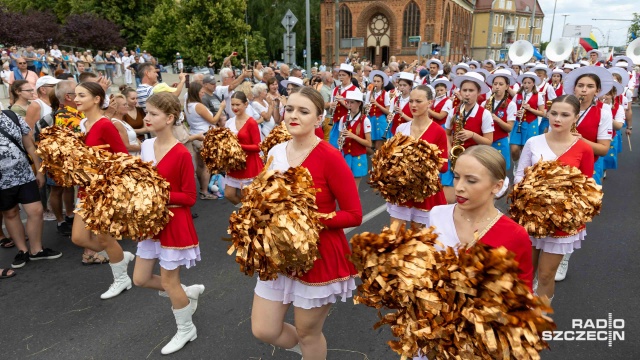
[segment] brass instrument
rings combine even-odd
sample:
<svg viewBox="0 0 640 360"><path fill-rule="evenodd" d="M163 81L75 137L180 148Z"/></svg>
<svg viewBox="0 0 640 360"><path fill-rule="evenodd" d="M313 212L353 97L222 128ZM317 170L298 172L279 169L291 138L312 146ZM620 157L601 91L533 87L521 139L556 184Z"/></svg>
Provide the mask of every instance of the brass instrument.
<svg viewBox="0 0 640 360"><path fill-rule="evenodd" d="M492 94L485 104L485 109L493 113L494 108L493 110L495 99L495 93L492 93Z"/></svg>
<svg viewBox="0 0 640 360"><path fill-rule="evenodd" d="M342 151L346 139L346 135L345 131L347 131L349 120L350 122L351 113L351 109L348 109L348 112L346 116L346 120L344 123L344 127L341 131L339 137L337 141L339 150Z"/></svg>
<svg viewBox="0 0 640 360"><path fill-rule="evenodd" d="M453 120L453 124L452 129L456 130L452 132L452 146L449 153L449 156L451 164L451 169L453 170L458 157L463 153L465 149L463 145L463 141L457 139L457 132L464 129L465 123L463 113L466 101L462 100L462 104L460 107L458 112Z"/></svg>

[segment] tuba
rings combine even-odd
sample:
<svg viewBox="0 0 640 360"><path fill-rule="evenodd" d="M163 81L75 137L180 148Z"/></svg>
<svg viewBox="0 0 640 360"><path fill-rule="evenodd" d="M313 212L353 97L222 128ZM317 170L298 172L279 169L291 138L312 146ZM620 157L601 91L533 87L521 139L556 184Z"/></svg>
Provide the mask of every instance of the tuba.
<svg viewBox="0 0 640 360"><path fill-rule="evenodd" d="M633 40L627 47L626 54L627 58L628 57L632 60L634 64L636 64L640 63L640 38Z"/></svg>
<svg viewBox="0 0 640 360"><path fill-rule="evenodd" d="M351 109L348 109L348 112L346 116L346 120L344 123L344 127L340 132L340 134L338 140L337 139L338 147L339 151L342 151L346 138L345 130L346 131L347 131L349 122L350 121Z"/></svg>
<svg viewBox="0 0 640 360"><path fill-rule="evenodd" d="M561 39L554 40L549 43L545 51L546 56L550 61L557 62L562 62L570 57L573 51L573 48L571 40L567 38L559 38Z"/></svg>
<svg viewBox="0 0 640 360"><path fill-rule="evenodd" d="M524 40L517 40L510 46L508 54L509 59L514 63L519 64L524 64L530 61L531 58L534 54L534 48L532 44L528 41Z"/></svg>
<svg viewBox="0 0 640 360"><path fill-rule="evenodd" d="M452 132L452 146L449 153L449 157L451 162L451 169L453 170L458 157L463 153L465 149L462 141L456 138L457 131L464 129L465 123L463 113L466 102L463 100L458 112L453 120L453 129L456 130Z"/></svg>

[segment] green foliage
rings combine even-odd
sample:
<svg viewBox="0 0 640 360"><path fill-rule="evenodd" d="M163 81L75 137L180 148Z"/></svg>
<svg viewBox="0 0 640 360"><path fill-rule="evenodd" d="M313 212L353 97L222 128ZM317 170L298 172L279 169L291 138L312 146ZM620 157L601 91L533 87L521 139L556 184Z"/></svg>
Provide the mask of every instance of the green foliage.
<svg viewBox="0 0 640 360"><path fill-rule="evenodd" d="M540 52L543 53L546 49L549 43L549 42L542 41L540 45Z"/></svg>
<svg viewBox="0 0 640 360"><path fill-rule="evenodd" d="M640 38L640 13L633 13L633 20L634 20L628 30L628 41L630 42L634 40L633 35L634 35L634 33L636 38Z"/></svg>
<svg viewBox="0 0 640 360"><path fill-rule="evenodd" d="M205 0L181 0L178 4L171 0L164 0L158 4L148 21L149 26L143 43L145 48L165 63L172 62L176 52L180 52L186 63L198 65L204 65L208 54L212 54L218 64L222 64L222 59L234 51L238 52L240 57L244 55L244 38L249 42L249 59L262 58L266 53L263 39L258 32L249 33L251 28L244 22L245 2L236 0L218 0L213 2Z"/></svg>

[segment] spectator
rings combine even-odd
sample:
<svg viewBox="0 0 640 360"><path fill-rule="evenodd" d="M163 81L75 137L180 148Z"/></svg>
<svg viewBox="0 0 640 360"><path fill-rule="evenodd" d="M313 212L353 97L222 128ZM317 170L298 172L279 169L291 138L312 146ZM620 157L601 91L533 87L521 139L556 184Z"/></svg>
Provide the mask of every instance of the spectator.
<svg viewBox="0 0 640 360"><path fill-rule="evenodd" d="M35 90L30 83L25 80L16 80L11 86L11 96L14 101L10 108L12 111L22 117L26 116L27 110L30 103L34 98L35 94Z"/></svg>
<svg viewBox="0 0 640 360"><path fill-rule="evenodd" d="M297 78L304 79L302 72L303 71L299 68L293 68L295 69L291 70L290 76L297 77Z"/></svg>
<svg viewBox="0 0 640 360"><path fill-rule="evenodd" d="M176 55L176 61L178 72L178 73L182 73L184 68L184 64L183 59L179 52L177 52Z"/></svg>
<svg viewBox="0 0 640 360"><path fill-rule="evenodd" d="M169 87L166 83L157 83L158 74L154 65L146 62L139 65L137 73L141 80L141 83L136 90L137 96L138 106L146 112L146 100L153 93L155 85L170 89L169 91L173 93L177 96L181 95L186 79L185 74L183 73L179 75L180 82L178 84L176 88Z"/></svg>
<svg viewBox="0 0 640 360"><path fill-rule="evenodd" d="M36 122L48 114L52 113L51 103L49 97L49 93L60 80L48 75L42 77L37 80L35 90L36 96L27 110L25 118L26 123L31 129L35 129Z"/></svg>
<svg viewBox="0 0 640 360"><path fill-rule="evenodd" d="M116 60L112 53L113 52L107 52L104 57L105 62L105 66L106 76L113 84L114 79L114 75L116 68Z"/></svg>
<svg viewBox="0 0 640 360"><path fill-rule="evenodd" d="M122 56L122 66L124 74L125 79L125 83L127 86L132 84L132 70L129 66L134 63L135 59L133 55L131 56L125 51Z"/></svg>
<svg viewBox="0 0 640 360"><path fill-rule="evenodd" d="M17 66L10 75L8 83L12 85L14 81L19 80L27 80L34 90L38 77L36 73L32 71L27 69L27 62L24 58L20 57L16 61ZM10 103L13 103L13 91L10 98Z"/></svg>
<svg viewBox="0 0 640 360"><path fill-rule="evenodd" d="M27 69L36 73L37 74L38 73L36 67L35 63L38 59L37 53L35 51L33 46L28 46L25 51L23 57L27 62Z"/></svg>
<svg viewBox="0 0 640 360"><path fill-rule="evenodd" d="M0 77L2 80L3 85L6 89L6 93L9 94L10 86L9 82L11 71L9 70L10 66L8 61L2 64L2 70L0 73Z"/></svg>
<svg viewBox="0 0 640 360"><path fill-rule="evenodd" d="M281 111L280 100L280 95L278 91L279 85L275 76L268 79L266 83L267 89L268 91L267 96L273 103L274 108L272 113L275 124L280 124L282 119L281 115Z"/></svg>
<svg viewBox="0 0 640 360"><path fill-rule="evenodd" d="M231 103L230 98L233 93L234 89L242 83L245 77L249 77L251 75L245 70L241 76L236 78L234 73L232 69L228 68L222 68L220 71L221 86L217 86L215 92L217 96L225 101L225 112L228 118L231 113L232 115L231 107Z"/></svg>
<svg viewBox="0 0 640 360"><path fill-rule="evenodd" d="M219 111L224 111L224 106L220 106L223 104L224 100L215 93L217 82L214 76L208 75L204 77L202 82L203 86L204 94L201 98L201 102L207 107L212 114L218 114ZM224 126L224 124L218 123L219 126Z"/></svg>
<svg viewBox="0 0 640 360"><path fill-rule="evenodd" d="M56 44L54 44L51 49L50 51L50 55L53 59L56 68L62 64L64 64L63 61L64 61L63 56L63 52L61 52ZM63 68L67 68L64 65L63 66Z"/></svg>
<svg viewBox="0 0 640 360"><path fill-rule="evenodd" d="M267 84L270 78L275 78L275 74L272 68L270 67L265 67L263 70L262 83Z"/></svg>
<svg viewBox="0 0 640 360"><path fill-rule="evenodd" d="M284 96L288 96L287 95L286 87L285 87L281 85L284 80L288 80L288 79L290 75L290 69L288 65L286 64L282 64L279 69L280 73L280 75L276 74L276 77L278 81L279 87L279 93Z"/></svg>
<svg viewBox="0 0 640 360"><path fill-rule="evenodd" d="M104 57L103 56L103 52L98 50L97 54L94 59L95 67L95 71L99 74L103 76L105 76L106 72L106 61Z"/></svg>
<svg viewBox="0 0 640 360"><path fill-rule="evenodd" d="M129 87L123 86L120 87L121 94L125 96L128 105L127 108L127 113L123 119L135 130L146 130L143 119L144 119L145 115L144 111L138 106L137 99L137 93L135 89Z"/></svg>
<svg viewBox="0 0 640 360"><path fill-rule="evenodd" d="M39 171L41 166L40 159L36 154L33 137L29 136L30 129L21 117L17 117L18 122L3 113L0 113L0 137L7 148L0 153L0 172L3 176L0 180L0 210L9 233L18 248L18 252L12 264L12 268L22 268L29 260L56 259L62 256L60 252L47 248L42 247L43 210L40 200L39 187L44 186L45 179L43 173ZM26 234L29 239L29 248L26 247L25 228L21 222L19 204L27 215L26 228ZM30 164L29 157L34 161L36 172L35 176Z"/></svg>
<svg viewBox="0 0 640 360"><path fill-rule="evenodd" d="M110 119L118 131L126 148L130 155L137 156L140 154L141 144L137 137L137 133L135 129L124 120L124 118L128 113L128 104L127 100L123 94L117 94L112 96L111 107L113 110L113 114Z"/></svg>
<svg viewBox="0 0 640 360"><path fill-rule="evenodd" d="M207 61L207 67L211 76L215 76L215 67L216 63L213 59L213 58L211 54L208 54Z"/></svg>
<svg viewBox="0 0 640 360"><path fill-rule="evenodd" d="M253 86L252 91L253 101L251 101L251 106L254 110L254 114L258 117L254 117L259 126L262 141L268 135L275 126L275 121L273 117L274 105L272 98L268 96L267 85L262 83Z"/></svg>
<svg viewBox="0 0 640 360"><path fill-rule="evenodd" d="M67 72L71 72L72 70L73 64L73 60L69 53L68 54L65 50L61 50L61 64L62 68L66 70Z"/></svg>

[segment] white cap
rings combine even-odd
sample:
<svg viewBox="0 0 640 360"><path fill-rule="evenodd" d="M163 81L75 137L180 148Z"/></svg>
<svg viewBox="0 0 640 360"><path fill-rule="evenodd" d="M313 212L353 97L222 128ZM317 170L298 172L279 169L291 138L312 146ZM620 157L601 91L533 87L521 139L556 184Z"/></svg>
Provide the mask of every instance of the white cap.
<svg viewBox="0 0 640 360"><path fill-rule="evenodd" d="M364 100L362 92L358 89L354 89L356 90L348 91L347 94L345 98L347 100L352 100L356 101L363 102Z"/></svg>
<svg viewBox="0 0 640 360"><path fill-rule="evenodd" d="M295 77L291 76L286 80L282 80L280 84L284 87L286 88L289 85L287 84L291 84L295 86L303 86L304 84L302 79Z"/></svg>
<svg viewBox="0 0 640 360"><path fill-rule="evenodd" d="M339 71L343 71L352 74L354 73L354 68L352 65L344 63L343 62L340 66Z"/></svg>
<svg viewBox="0 0 640 360"><path fill-rule="evenodd" d="M48 85L54 85L60 82L61 80L48 75L46 75L37 79L35 88L36 92L40 87Z"/></svg>

